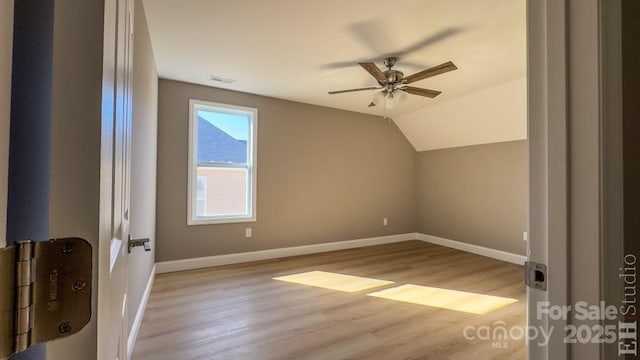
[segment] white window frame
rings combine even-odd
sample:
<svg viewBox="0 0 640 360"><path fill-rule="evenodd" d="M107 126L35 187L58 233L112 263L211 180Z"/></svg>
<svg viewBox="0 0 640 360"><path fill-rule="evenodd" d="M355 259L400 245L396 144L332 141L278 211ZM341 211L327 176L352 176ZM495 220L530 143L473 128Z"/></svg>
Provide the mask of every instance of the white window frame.
<svg viewBox="0 0 640 360"><path fill-rule="evenodd" d="M250 222L256 222L257 176L257 141L258 109L254 108L206 101L194 99L189 99L189 133L188 164L189 168L188 175L188 187L187 225L199 225ZM247 213L236 215L208 216L196 216L197 194L197 131L197 110L204 110L239 115L245 115L249 117L249 137L247 141L247 166L237 166L233 164L223 163L215 164L221 167L247 169Z"/></svg>

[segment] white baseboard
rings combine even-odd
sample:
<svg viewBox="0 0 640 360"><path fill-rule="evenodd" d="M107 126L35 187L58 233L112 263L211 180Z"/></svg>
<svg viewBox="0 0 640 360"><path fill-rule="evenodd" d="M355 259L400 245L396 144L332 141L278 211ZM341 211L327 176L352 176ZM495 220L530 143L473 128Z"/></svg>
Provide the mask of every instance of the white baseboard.
<svg viewBox="0 0 640 360"><path fill-rule="evenodd" d="M430 235L420 233L416 233L416 238L420 240L434 244L452 248L500 260L520 265L524 264L526 260L526 256L516 254L494 249L466 243Z"/></svg>
<svg viewBox="0 0 640 360"><path fill-rule="evenodd" d="M408 233L402 234L344 241L309 245L230 254L170 261L158 262L155 269L157 274L226 265L295 256L376 245L412 240L419 240L468 252L516 264L522 265L526 260L525 256L457 241L420 233Z"/></svg>
<svg viewBox="0 0 640 360"><path fill-rule="evenodd" d="M141 300L137 310L135 318L131 328L129 334L127 341L127 359L131 359L131 357L137 338L138 334L142 321L145 309L146 309L153 283L155 278L156 270L156 265L154 265L152 269L146 286Z"/></svg>
<svg viewBox="0 0 640 360"><path fill-rule="evenodd" d="M157 273L163 273L188 270L224 265L264 260L317 253L361 247L391 243L417 239L417 233L402 234L361 239L292 247L222 255L196 258L161 262L156 263Z"/></svg>

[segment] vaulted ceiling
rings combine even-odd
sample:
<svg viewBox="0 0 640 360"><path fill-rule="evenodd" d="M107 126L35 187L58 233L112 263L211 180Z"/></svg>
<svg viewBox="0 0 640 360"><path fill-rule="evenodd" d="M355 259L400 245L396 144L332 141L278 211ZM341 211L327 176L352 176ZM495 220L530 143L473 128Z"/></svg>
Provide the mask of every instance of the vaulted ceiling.
<svg viewBox="0 0 640 360"><path fill-rule="evenodd" d="M525 78L526 67L525 38L525 0L325 0L321 1L301 0L145 0L144 5L160 77L178 80L370 114L385 115L385 110L379 107L367 108L375 91L328 95L328 91L378 85L376 81L356 64L362 61L374 61L381 67L383 57L396 54L400 59L395 67L407 75L450 60L458 66L458 70L411 84L444 92L435 99L413 96L391 112L391 116L415 147L420 150L494 141L492 137L479 134L472 140L459 139L435 146L421 145L427 139L420 134L437 135L448 124L425 117L430 106L446 106L458 98L457 106L447 106L453 111L460 106L460 99ZM512 121L520 121L518 131L502 130L504 141L522 138L526 124L524 112L520 108L522 119L503 119L513 129ZM481 125L473 128L491 134L502 125L494 120L485 130ZM508 103L512 94L521 102L525 94L495 93L502 98L497 100ZM457 128L464 129L466 121L473 121L476 126L479 119L465 119L458 120ZM211 80L211 76L234 81L230 83Z"/></svg>

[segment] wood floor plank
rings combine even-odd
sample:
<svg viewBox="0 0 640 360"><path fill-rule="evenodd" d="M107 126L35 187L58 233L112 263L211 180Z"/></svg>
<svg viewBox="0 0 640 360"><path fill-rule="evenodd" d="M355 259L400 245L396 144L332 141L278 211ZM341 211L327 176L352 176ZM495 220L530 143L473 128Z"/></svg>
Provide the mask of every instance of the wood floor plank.
<svg viewBox="0 0 640 360"><path fill-rule="evenodd" d="M488 258L418 241L408 241L361 248L164 274L156 277L133 355L134 360L192 359L249 360L315 359L323 360L358 359L428 359L447 360L524 359L526 350L524 340L491 341L466 339L462 334L466 326L491 326L501 321L509 326L525 326L526 300L521 267ZM368 296L372 292L408 284L512 298L518 301L484 315L477 315ZM320 271L390 281L394 283L351 293L280 281L272 278L311 271Z"/></svg>

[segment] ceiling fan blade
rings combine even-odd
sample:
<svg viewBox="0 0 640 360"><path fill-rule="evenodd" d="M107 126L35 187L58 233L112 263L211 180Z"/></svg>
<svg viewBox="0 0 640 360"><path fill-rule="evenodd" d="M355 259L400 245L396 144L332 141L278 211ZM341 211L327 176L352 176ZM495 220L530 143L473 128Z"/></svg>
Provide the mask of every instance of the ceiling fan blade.
<svg viewBox="0 0 640 360"><path fill-rule="evenodd" d="M404 83L407 84L411 83L431 77L437 75L458 69L451 61L448 62L444 63L428 69L414 74L409 76L404 79Z"/></svg>
<svg viewBox="0 0 640 360"><path fill-rule="evenodd" d="M345 90L333 91L328 92L328 94L335 94L351 92L367 90L371 90L380 89L380 87L367 87L363 88L349 89Z"/></svg>
<svg viewBox="0 0 640 360"><path fill-rule="evenodd" d="M441 94L441 91L427 89L408 86L400 89L408 93L415 95L423 96L431 98L433 98Z"/></svg>
<svg viewBox="0 0 640 360"><path fill-rule="evenodd" d="M378 82L386 82L386 77L384 74L374 63L370 62L367 62L363 63L359 63L359 65L372 75Z"/></svg>
<svg viewBox="0 0 640 360"><path fill-rule="evenodd" d="M379 55L388 53L390 44L394 44L395 42L392 36L393 30L386 19L382 18L376 18L350 24L349 29L360 43L368 48L371 52L373 54Z"/></svg>
<svg viewBox="0 0 640 360"><path fill-rule="evenodd" d="M395 56L401 58L407 55L412 53L457 34L465 30L465 28L459 27L451 27L442 30L415 43L410 46L395 53Z"/></svg>

